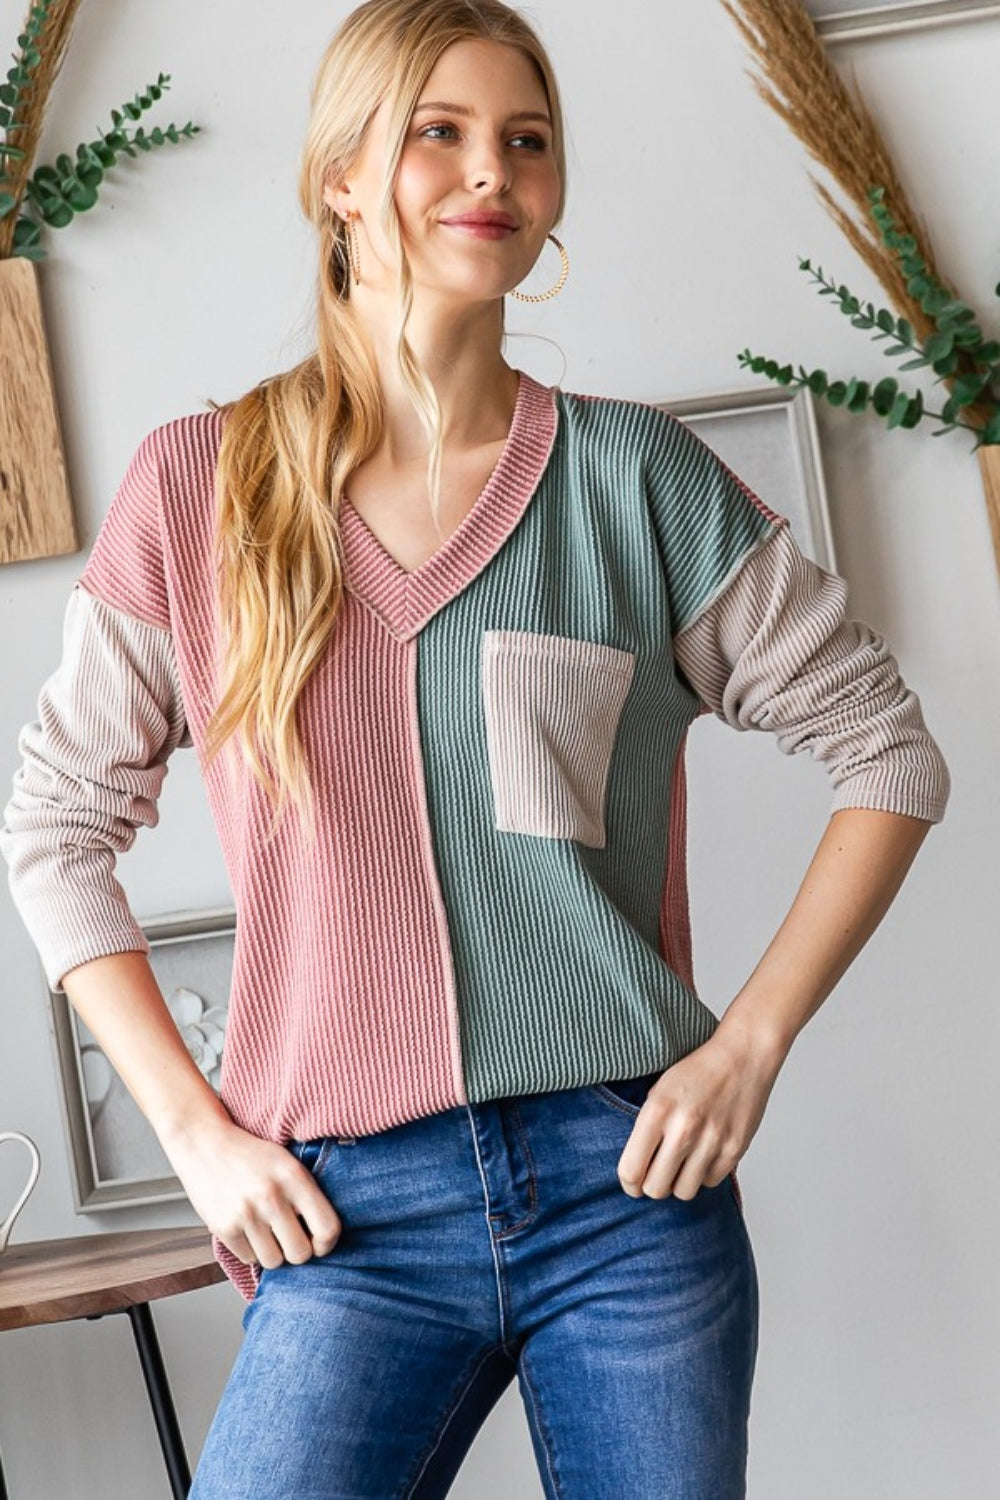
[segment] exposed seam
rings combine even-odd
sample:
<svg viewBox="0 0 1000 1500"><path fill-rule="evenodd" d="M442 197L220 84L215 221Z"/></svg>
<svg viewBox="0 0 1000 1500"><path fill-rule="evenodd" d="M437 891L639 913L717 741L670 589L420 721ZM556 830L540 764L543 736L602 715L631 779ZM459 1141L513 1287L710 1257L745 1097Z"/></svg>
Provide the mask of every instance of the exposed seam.
<svg viewBox="0 0 1000 1500"><path fill-rule="evenodd" d="M496 1279L500 1328L500 1346L510 1359L515 1358L507 1344L506 1331L507 1320L505 1304L506 1300L502 1269L499 1262L497 1247L489 1217L489 1193L483 1169L474 1118L468 1103L465 1107L468 1115L476 1161L483 1189L485 1208L484 1212Z"/></svg>
<svg viewBox="0 0 1000 1500"><path fill-rule="evenodd" d="M408 1500L414 1493L432 1458L437 1451L448 1428L474 1383L480 1371L502 1345L492 1345L484 1353L445 1415L444 1420L418 1472L410 1485L402 1494L401 1500ZM503 1353L508 1353L504 1347Z"/></svg>
<svg viewBox="0 0 1000 1500"><path fill-rule="evenodd" d="M561 1496L563 1492L554 1472L550 1437L528 1375L527 1345L522 1347L520 1358L520 1366L525 1390L529 1398L536 1425L545 1455L546 1468L553 1492L556 1497Z"/></svg>
<svg viewBox="0 0 1000 1500"><path fill-rule="evenodd" d="M520 1113L515 1104L511 1108L515 1125L528 1168L529 1196L529 1205L528 1212L521 1220L499 1232L495 1237L498 1241L506 1238L532 1220L536 1215L538 1203L537 1180L535 1166L524 1131Z"/></svg>
<svg viewBox="0 0 1000 1500"><path fill-rule="evenodd" d="M597 1083L589 1086L606 1102L631 1118L637 1117L640 1111L640 1107L631 1105L620 1098L604 1085Z"/></svg>

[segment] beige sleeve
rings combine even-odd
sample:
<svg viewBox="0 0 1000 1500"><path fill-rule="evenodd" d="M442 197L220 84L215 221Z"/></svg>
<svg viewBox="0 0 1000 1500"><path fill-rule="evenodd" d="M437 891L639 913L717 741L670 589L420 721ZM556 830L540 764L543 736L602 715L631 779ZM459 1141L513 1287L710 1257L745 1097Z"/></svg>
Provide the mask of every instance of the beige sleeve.
<svg viewBox="0 0 1000 1500"><path fill-rule="evenodd" d="M737 730L760 729L773 732L782 751L791 753L806 749L825 766L835 789L833 811L849 807L887 810L937 822L943 817L950 789L949 774L942 753L926 727L917 695L905 685L884 638L865 623L845 618L847 583L803 557L786 526L782 526L744 565L720 596L674 639L675 658L686 678L707 707Z"/></svg>
<svg viewBox="0 0 1000 1500"><path fill-rule="evenodd" d="M114 873L117 855L132 846L140 826L155 826L158 820L157 800L167 771L166 760L176 747L191 744L183 709L172 635L110 606L77 583L66 605L61 663L40 689L37 719L23 726L17 744L22 757L0 828L0 852L8 864L11 895L42 960L51 989L60 991L62 975L75 965L109 953L137 950L148 953L150 948Z"/></svg>

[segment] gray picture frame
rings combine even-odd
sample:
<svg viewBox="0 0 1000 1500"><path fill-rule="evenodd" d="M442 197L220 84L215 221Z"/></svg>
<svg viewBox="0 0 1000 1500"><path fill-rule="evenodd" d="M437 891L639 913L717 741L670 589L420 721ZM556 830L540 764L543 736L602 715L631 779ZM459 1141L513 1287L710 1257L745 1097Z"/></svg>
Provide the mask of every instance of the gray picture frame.
<svg viewBox="0 0 1000 1500"><path fill-rule="evenodd" d="M685 421L768 506L789 519L793 536L804 554L832 573L837 569L813 397L807 388L795 391L770 385L762 389L743 389L654 403Z"/></svg>
<svg viewBox="0 0 1000 1500"><path fill-rule="evenodd" d="M829 45L869 37L885 36L915 30L1000 17L1000 0L807 0L807 7L816 22L818 32Z"/></svg>
<svg viewBox="0 0 1000 1500"><path fill-rule="evenodd" d="M65 994L50 991L52 1030L67 1141L75 1212L83 1214L185 1198L185 1193L150 1125ZM216 1088L230 992L236 920L235 908L229 907L178 911L139 921L150 945L149 962L188 1047L208 1081Z"/></svg>

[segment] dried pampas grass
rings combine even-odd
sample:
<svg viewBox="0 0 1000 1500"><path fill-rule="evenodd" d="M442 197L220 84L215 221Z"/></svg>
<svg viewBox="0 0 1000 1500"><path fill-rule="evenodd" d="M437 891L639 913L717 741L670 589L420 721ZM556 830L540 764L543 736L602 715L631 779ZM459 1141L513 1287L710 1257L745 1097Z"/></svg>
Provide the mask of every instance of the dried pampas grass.
<svg viewBox="0 0 1000 1500"><path fill-rule="evenodd" d="M50 0L43 29L34 44L41 56L19 108L20 123L5 130L5 143L25 152L23 158L4 157L5 189L15 197L15 206L0 222L0 259L11 255L15 227L26 184L31 174L41 134L46 107L52 86L64 59L74 19L82 0ZM25 26L36 6L31 5L26 17Z"/></svg>
<svg viewBox="0 0 1000 1500"><path fill-rule="evenodd" d="M765 78L750 74L759 96L780 116L832 178L856 212L851 214L817 178L810 176L816 190L837 225L883 286L896 310L909 320L921 342L936 326L906 288L906 279L891 251L882 245L869 216L868 191L874 185L885 187L885 203L901 233L914 236L919 254L936 281L951 290L935 263L927 233L909 202L878 129L855 84L851 90L833 67L808 11L798 0L721 0L756 59Z"/></svg>

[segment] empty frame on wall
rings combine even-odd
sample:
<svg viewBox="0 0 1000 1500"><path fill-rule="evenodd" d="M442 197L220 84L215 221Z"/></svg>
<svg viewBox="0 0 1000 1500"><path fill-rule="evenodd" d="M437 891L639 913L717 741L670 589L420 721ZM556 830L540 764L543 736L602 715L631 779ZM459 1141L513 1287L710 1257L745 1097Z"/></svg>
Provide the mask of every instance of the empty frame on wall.
<svg viewBox="0 0 1000 1500"><path fill-rule="evenodd" d="M807 0L807 8L815 19L820 34L830 43L869 36L886 35L904 31L1000 16L1000 3L996 0Z"/></svg>
<svg viewBox="0 0 1000 1500"><path fill-rule="evenodd" d="M801 551L830 572L837 571L824 482L813 399L807 388L793 392L772 386L761 390L747 390L659 403L661 408L682 419L767 505L790 520L792 533Z"/></svg>

